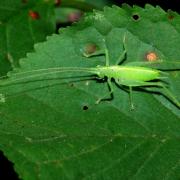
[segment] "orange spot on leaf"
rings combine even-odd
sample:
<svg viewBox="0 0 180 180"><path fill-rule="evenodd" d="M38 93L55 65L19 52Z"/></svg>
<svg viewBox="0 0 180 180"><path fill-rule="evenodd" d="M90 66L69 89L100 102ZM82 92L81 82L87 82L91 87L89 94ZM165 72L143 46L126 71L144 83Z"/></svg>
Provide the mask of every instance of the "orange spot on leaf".
<svg viewBox="0 0 180 180"><path fill-rule="evenodd" d="M154 52L151 52L147 53L145 58L146 58L147 61L152 61L150 62L155 61L159 58L158 57L157 54Z"/></svg>
<svg viewBox="0 0 180 180"><path fill-rule="evenodd" d="M29 12L29 16L34 20L41 18L40 17L39 13L35 11L30 10Z"/></svg>

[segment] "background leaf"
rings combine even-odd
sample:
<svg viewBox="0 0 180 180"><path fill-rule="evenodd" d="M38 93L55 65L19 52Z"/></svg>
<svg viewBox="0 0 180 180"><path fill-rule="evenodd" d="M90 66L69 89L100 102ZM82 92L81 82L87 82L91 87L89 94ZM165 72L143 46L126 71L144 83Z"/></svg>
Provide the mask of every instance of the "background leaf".
<svg viewBox="0 0 180 180"><path fill-rule="evenodd" d="M110 0L97 0L99 1L93 0L61 0L60 2L60 6L65 7L71 7L76 8L87 11L90 10L92 10L92 8L102 9L102 7L104 7L106 5L112 5L112 1Z"/></svg>
<svg viewBox="0 0 180 180"><path fill-rule="evenodd" d="M94 9L101 9L105 6L107 5L111 5L113 4L112 0L101 0L95 1L97 0L63 0L61 1L57 1L55 11L56 17L56 21L59 25L59 27L70 25L70 23L78 21L84 13L85 12L90 12Z"/></svg>
<svg viewBox="0 0 180 180"><path fill-rule="evenodd" d="M114 99L110 101L104 101L96 106L95 101L109 90L104 82L94 80L76 81L88 73L64 73L62 74L53 74L6 86L1 86L1 95L5 97L5 102L0 105L1 118L0 123L0 147L4 154L15 163L15 168L22 179L139 179L179 179L180 159L180 146L179 139L180 135L179 110L163 96L136 90L133 95L136 108L131 111L127 92L114 85ZM104 56L88 58L81 56L86 49L87 45L93 44L99 49L103 49L106 45L110 53L110 63L114 64L123 50L122 41L126 32L127 56L126 62L135 61L145 61L146 53L150 51L156 52L159 57L169 61L178 59L180 55L179 49L180 43L179 29L174 24L179 22L179 15L175 14L173 19L169 19L168 13L164 12L161 8L147 5L145 9L124 5L123 8L115 7L111 8L107 7L103 11L95 11L86 15L80 22L71 27L60 30L60 35L54 35L48 38L46 42L35 45L35 53L31 53L24 59L20 61L21 68L15 70L9 74L9 79L0 82L3 84L16 78L15 72L21 72L38 69L54 67L93 67L97 65L104 65L105 60ZM178 72L172 72L170 76L170 89L178 97L180 91Z"/></svg>
<svg viewBox="0 0 180 180"><path fill-rule="evenodd" d="M17 67L19 63L18 62L19 58L21 58L25 56L27 52L33 50L33 45L38 42L43 41L48 34L52 34L55 30L55 20L52 2L47 2L40 0L37 1L33 0L25 1L27 0L21 1L17 0L13 1L5 0L7 1L0 1L0 59L0 75L4 75L13 67Z"/></svg>

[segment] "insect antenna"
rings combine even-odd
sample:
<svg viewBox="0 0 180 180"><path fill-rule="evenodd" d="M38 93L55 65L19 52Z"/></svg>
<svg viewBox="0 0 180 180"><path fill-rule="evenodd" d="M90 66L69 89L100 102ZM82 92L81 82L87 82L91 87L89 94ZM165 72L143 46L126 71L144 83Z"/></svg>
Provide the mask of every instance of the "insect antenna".
<svg viewBox="0 0 180 180"><path fill-rule="evenodd" d="M20 96L20 95L25 94L32 91L40 90L45 88L49 88L54 86L61 85L70 84L68 85L73 84L79 82L90 80L94 80L96 78L92 75L88 76L77 76L70 78L71 77L67 77L67 79L73 79L75 80L71 80L67 82L58 82L56 81L55 83L46 85L39 87L32 87L34 88L30 87L29 89L29 87L23 90L24 91L20 90L20 92L17 92L9 94L5 94L5 96L3 93L3 97L6 99L8 99ZM54 80L65 79L63 78L53 78L49 79L42 79L45 80ZM34 82L40 81L38 80L36 81L31 81ZM8 86L12 85L14 84L10 84ZM19 83L20 84L22 84L22 82ZM25 83L27 82L23 82L24 83ZM0 95L2 95L1 93Z"/></svg>
<svg viewBox="0 0 180 180"><path fill-rule="evenodd" d="M13 75L13 79L7 79L6 81L2 81L0 82L0 86L9 85L7 84L17 83L17 82L21 83L25 81L26 82L30 82L33 78L42 78L42 77L56 74L68 72L82 72L87 73L96 74L96 69L94 68L76 67L60 67L58 68L54 68L40 69L28 71L14 73ZM30 81L28 81L29 79Z"/></svg>

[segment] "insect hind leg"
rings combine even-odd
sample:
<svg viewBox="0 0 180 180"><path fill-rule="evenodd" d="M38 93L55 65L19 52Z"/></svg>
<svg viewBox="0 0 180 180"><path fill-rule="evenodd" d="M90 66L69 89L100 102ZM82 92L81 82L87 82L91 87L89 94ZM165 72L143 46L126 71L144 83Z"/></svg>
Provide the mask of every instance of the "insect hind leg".
<svg viewBox="0 0 180 180"><path fill-rule="evenodd" d="M171 91L164 85L162 84L161 86L164 90L166 96L167 94L168 99L169 97L171 101L179 108L180 108L180 103L175 96L176 95L173 95Z"/></svg>
<svg viewBox="0 0 180 180"><path fill-rule="evenodd" d="M176 97L172 93L167 87L167 84L165 84L161 82L150 82L134 81L120 81L116 80L116 83L130 87L130 86L133 87L144 87L144 88L149 86L150 87L154 87L152 86L161 88L165 91L164 92L160 91L159 92L165 96L169 99L179 108L180 108L180 104ZM132 94L132 91L129 92ZM158 92L158 90L156 91ZM132 96L131 94L130 96Z"/></svg>
<svg viewBox="0 0 180 180"><path fill-rule="evenodd" d="M165 84L161 82L157 82L151 83L153 82L148 82L149 87L150 86L155 86L160 87L165 91L163 92L165 93L159 92L165 96L171 101L179 108L180 108L180 103L175 96L174 94L173 96L173 94L168 88L167 84Z"/></svg>

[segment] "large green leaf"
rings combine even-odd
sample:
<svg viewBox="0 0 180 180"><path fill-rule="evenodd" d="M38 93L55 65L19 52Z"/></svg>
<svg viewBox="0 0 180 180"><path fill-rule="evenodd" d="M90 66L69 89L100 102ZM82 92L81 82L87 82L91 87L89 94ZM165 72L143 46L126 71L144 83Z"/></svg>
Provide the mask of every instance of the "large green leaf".
<svg viewBox="0 0 180 180"><path fill-rule="evenodd" d="M104 101L96 106L95 101L109 91L105 82L93 80L76 81L82 78L76 77L88 75L85 73L74 73L52 74L41 76L6 86L2 84L12 81L18 76L14 73L54 67L92 67L105 64L105 56L96 56L89 58L82 56L84 51L88 51L87 47L92 44L101 50L107 45L110 55L110 64L114 64L123 49L122 41L126 32L127 62L134 61L143 61L146 54L152 51L156 53L158 57L167 61L178 60L180 56L180 46L179 21L180 17L175 13L168 14L159 7L155 8L148 5L143 9L136 7L132 8L126 5L122 8L116 7L111 8L106 7L103 12L97 11L88 14L78 23L71 27L60 30L60 34L49 37L46 42L37 44L35 48L35 53L28 54L26 58L20 61L21 68L15 70L9 74L9 79L1 81L1 99L0 112L1 116L0 123L0 148L4 153L15 165L15 169L21 178L26 179L140 179L171 179L175 180L180 178L180 145L179 141L180 135L180 118L179 109L163 96L138 90L134 91L133 95L134 103L136 107L134 111L130 110L128 93L114 85L114 99L110 101ZM170 90L178 97L180 90L179 82L180 78L178 72L170 72ZM62 79L65 76L69 78Z"/></svg>
<svg viewBox="0 0 180 180"><path fill-rule="evenodd" d="M40 0L36 1L35 0L25 1L16 0L12 2L13 1L7 0L5 1L1 0L0 3L0 75L6 74L11 67L18 66L18 60L26 55L27 52L32 50L35 43L45 40L45 37L49 34L53 33L55 30L55 20L52 3Z"/></svg>

